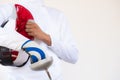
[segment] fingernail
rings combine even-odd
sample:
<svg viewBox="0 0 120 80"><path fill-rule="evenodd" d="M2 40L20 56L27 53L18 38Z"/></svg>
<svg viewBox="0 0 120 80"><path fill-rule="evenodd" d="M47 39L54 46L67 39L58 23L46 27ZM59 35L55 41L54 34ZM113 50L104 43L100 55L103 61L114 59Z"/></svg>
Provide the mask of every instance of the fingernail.
<svg viewBox="0 0 120 80"><path fill-rule="evenodd" d="M34 20L30 19L29 18L28 22L34 22Z"/></svg>

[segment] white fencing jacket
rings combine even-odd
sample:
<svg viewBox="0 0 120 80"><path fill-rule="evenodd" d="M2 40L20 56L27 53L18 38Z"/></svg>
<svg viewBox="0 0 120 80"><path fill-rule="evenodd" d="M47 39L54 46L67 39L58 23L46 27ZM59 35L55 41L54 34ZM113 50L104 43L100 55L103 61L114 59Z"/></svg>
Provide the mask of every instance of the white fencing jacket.
<svg viewBox="0 0 120 80"><path fill-rule="evenodd" d="M45 48L45 53L46 53L53 57L53 63L49 69L48 69L51 75L52 79L53 80L63 80L62 77L61 69L60 64L60 60L63 60L70 63L74 63L77 61L78 57L78 51L76 47L76 45L74 39L71 35L71 33L65 17L61 12L55 9L47 7L44 5L43 0L21 0L18 3L22 5L29 10L32 14L36 23L38 24L43 31L50 35L52 43L52 45L50 46L44 45L46 44L36 39L35 41L41 46ZM8 67L9 69L9 80L49 80L49 79L45 71L34 71L29 68L30 62L28 62L25 66L21 67ZM16 38L14 37L17 37L17 34L15 34L11 33L11 30L6 30L6 31L8 34L1 33L3 32L2 30L4 29L0 28L1 29L0 34L0 46L5 45L10 48L15 49L15 47L14 47L16 43L13 43L16 41L12 40ZM13 15L11 17L11 13L12 15L14 10L15 9L14 4L3 4L5 5L0 5L0 25L5 21L8 19L12 18L10 17L14 18ZM25 55L25 52L24 52L20 50L19 51L18 61L26 60L26 57L29 55ZM18 37L19 39L17 42L17 44L22 44L21 42L22 38ZM7 43L11 41L11 43L9 44ZM2 41L4 41L4 45L3 43ZM12 35L12 39L11 37Z"/></svg>

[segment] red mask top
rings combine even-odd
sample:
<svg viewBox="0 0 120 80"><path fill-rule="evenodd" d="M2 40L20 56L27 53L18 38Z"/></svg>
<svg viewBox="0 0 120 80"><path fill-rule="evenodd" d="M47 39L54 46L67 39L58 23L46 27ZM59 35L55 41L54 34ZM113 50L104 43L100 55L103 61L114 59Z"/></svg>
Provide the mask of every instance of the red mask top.
<svg viewBox="0 0 120 80"><path fill-rule="evenodd" d="M25 27L28 20L31 19L33 20L34 19L32 15L29 10L28 10L24 7L22 5L16 4L15 5L17 15L16 22L16 31L23 35L24 36L32 40L33 40L33 37L28 35L26 31L25 32Z"/></svg>

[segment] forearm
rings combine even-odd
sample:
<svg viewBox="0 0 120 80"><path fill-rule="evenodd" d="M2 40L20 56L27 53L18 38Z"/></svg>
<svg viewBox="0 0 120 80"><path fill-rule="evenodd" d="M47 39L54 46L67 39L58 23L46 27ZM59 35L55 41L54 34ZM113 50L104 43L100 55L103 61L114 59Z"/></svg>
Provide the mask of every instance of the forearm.
<svg viewBox="0 0 120 80"><path fill-rule="evenodd" d="M31 36L32 36L37 39L44 42L45 43L49 46L51 45L51 39L50 35L41 30L40 26L35 23L34 21L28 20L27 24L26 25L26 31L30 37Z"/></svg>
<svg viewBox="0 0 120 80"><path fill-rule="evenodd" d="M39 37L39 40L43 41L45 43L49 46L51 46L51 39L50 35L43 32L42 37Z"/></svg>
<svg viewBox="0 0 120 80"><path fill-rule="evenodd" d="M78 59L78 50L75 43L71 40L72 41L64 42L59 40L53 37L51 37L51 46L48 46L59 58L67 62L72 63L76 63Z"/></svg>

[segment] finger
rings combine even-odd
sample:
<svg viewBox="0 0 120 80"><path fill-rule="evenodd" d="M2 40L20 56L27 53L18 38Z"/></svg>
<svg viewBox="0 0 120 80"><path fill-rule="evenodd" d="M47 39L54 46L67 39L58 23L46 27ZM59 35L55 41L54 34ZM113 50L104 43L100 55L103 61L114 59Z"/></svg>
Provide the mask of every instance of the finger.
<svg viewBox="0 0 120 80"><path fill-rule="evenodd" d="M32 29L25 29L25 31L29 33L30 32L32 32Z"/></svg>
<svg viewBox="0 0 120 80"><path fill-rule="evenodd" d="M32 33L26 33L30 36L34 36L34 34Z"/></svg>
<svg viewBox="0 0 120 80"><path fill-rule="evenodd" d="M26 29L30 29L34 28L34 26L29 24L27 26L26 24Z"/></svg>
<svg viewBox="0 0 120 80"><path fill-rule="evenodd" d="M34 20L29 19L26 24L31 24L35 23Z"/></svg>

